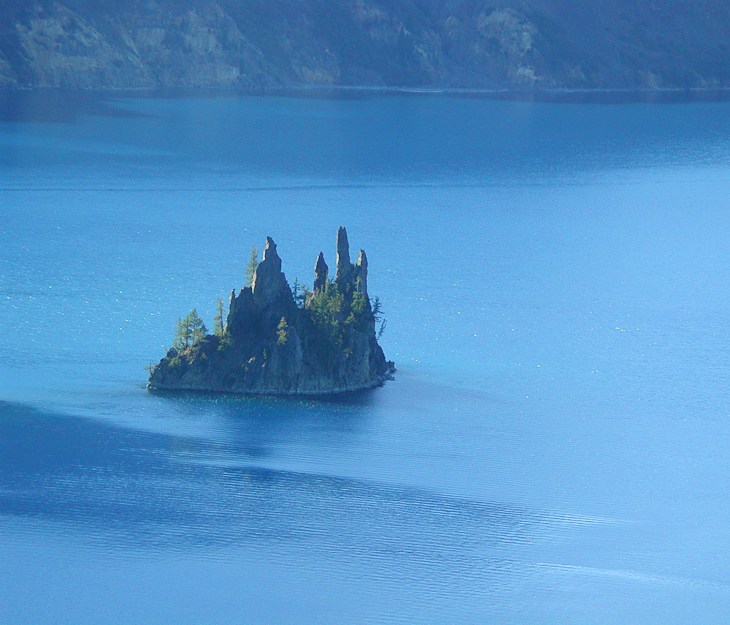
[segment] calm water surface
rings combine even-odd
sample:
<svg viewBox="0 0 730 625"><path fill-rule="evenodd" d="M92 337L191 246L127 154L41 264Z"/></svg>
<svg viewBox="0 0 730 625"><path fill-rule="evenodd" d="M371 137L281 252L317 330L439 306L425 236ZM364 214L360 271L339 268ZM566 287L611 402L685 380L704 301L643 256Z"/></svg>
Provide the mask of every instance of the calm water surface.
<svg viewBox="0 0 730 625"><path fill-rule="evenodd" d="M718 623L730 618L730 103L535 103L435 95L354 95L344 98L233 96L144 97L17 94L1 99L0 144L0 622L7 624L543 623L547 624ZM382 299L388 323L382 346L399 367L397 380L371 392L326 401L151 393L144 389L146 366L166 353L176 319L195 306L211 326L216 299L243 285L250 247L274 236L288 277L311 283L316 254L322 249L331 267L337 225L348 226L352 248L365 247L371 264L370 291Z"/></svg>

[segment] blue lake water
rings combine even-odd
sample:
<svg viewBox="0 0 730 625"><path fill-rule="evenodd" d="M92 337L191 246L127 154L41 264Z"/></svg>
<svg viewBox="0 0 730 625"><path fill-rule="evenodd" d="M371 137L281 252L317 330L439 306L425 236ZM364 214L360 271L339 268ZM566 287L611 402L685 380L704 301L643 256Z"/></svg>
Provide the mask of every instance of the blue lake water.
<svg viewBox="0 0 730 625"><path fill-rule="evenodd" d="M0 623L151 623L217 624L472 623L534 624L716 623L730 621L730 102L529 102L449 95L353 93L341 97L202 95L168 97L23 93L1 97L0 133ZM336 399L279 399L147 392L145 367L164 355L178 318L195 306L211 327L216 299L242 286L251 246L275 238L288 277L310 283L318 251L333 265L336 228L347 225L352 248L369 252L371 294L380 296L389 323L381 344L400 372L381 389Z"/></svg>

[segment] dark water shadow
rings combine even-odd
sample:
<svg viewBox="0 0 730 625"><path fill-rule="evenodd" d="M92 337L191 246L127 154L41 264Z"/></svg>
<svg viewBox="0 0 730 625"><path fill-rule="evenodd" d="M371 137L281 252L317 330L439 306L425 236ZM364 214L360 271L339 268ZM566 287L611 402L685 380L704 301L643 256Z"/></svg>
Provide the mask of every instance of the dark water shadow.
<svg viewBox="0 0 730 625"><path fill-rule="evenodd" d="M153 396L174 402L187 402L191 400L203 402L212 402L249 403L253 405L274 405L299 407L319 405L344 406L372 406L376 404L378 388L369 389L333 394L309 395L266 395L207 392L203 391L167 390L148 388L148 393Z"/></svg>
<svg viewBox="0 0 730 625"><path fill-rule="evenodd" d="M114 100L121 99L121 95L108 93L84 92L73 92L53 90L13 91L0 91L0 122L49 123L73 124L82 116L97 116L111 118L149 118L155 116L115 106Z"/></svg>
<svg viewBox="0 0 730 625"><path fill-rule="evenodd" d="M365 87L329 86L309 86L262 89L205 89L173 88L111 92L86 92L97 98L145 99L150 98L173 100L195 98L218 99L238 99L247 97L337 101L368 101L385 98L416 98L435 99L444 98L546 103L620 104L635 103L674 104L697 102L730 102L730 88L648 89L465 89L435 88Z"/></svg>
<svg viewBox="0 0 730 625"><path fill-rule="evenodd" d="M457 94L457 97L472 99L489 99L505 101L566 104L602 104L611 105L645 103L652 104L679 104L709 102L730 102L730 89L697 89L635 90L627 89L585 90L558 89L548 90L501 91L490 93L464 91Z"/></svg>
<svg viewBox="0 0 730 625"><path fill-rule="evenodd" d="M366 101L385 98L408 98L481 100L568 104L629 104L633 103L676 104L730 101L730 89L597 90L565 89L543 90L484 90L428 89L327 87L292 88L244 90L216 89L187 89L183 88L150 90L89 91L37 90L0 90L0 122L66 123L73 124L82 116L97 116L111 118L158 118L155 114L133 110L116 105L120 101L158 99L167 100L210 99L273 98L336 101Z"/></svg>
<svg viewBox="0 0 730 625"><path fill-rule="evenodd" d="M429 562L428 566L440 566L460 553L466 566L483 565L476 554L491 546L526 542L541 527L551 522L548 516L511 506L470 501L417 489L333 476L271 469L255 466L223 466L206 460L205 449L180 437L124 429L91 419L63 416L17 404L0 403L0 518L35 519L66 527L109 549L174 550L204 549L229 544L256 544L285 543L305 559L311 548L334 550L347 559L367 557Z"/></svg>
<svg viewBox="0 0 730 625"><path fill-rule="evenodd" d="M161 411L181 417L214 424L225 431L225 441L217 441L216 454L231 460L246 458L261 459L275 456L281 446L299 445L310 448L339 446L343 451L356 440L368 425L378 401L376 389L333 395L311 396L274 396L184 391L167 391L148 389L149 396L154 399Z"/></svg>

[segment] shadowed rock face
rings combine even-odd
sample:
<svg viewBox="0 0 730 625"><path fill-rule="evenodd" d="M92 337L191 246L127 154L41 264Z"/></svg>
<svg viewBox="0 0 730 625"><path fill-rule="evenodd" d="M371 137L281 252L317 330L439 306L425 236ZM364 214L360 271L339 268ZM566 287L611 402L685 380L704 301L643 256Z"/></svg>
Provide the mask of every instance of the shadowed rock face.
<svg viewBox="0 0 730 625"><path fill-rule="evenodd" d="M123 88L195 87L251 88L311 85L418 86L505 88L587 87L614 88L709 87L730 86L730 13L724 0L435 0L126 0L3 0L0 16L0 87Z"/></svg>
<svg viewBox="0 0 730 625"><path fill-rule="evenodd" d="M273 240L268 237L263 259L256 269L252 286L231 294L228 316L224 332L215 336L208 335L185 350L171 349L150 374L149 387L158 389L193 390L261 394L328 394L375 387L391 376L395 364L387 361L376 339L375 320L367 291L367 260L362 250L357 264L353 265L338 253L338 276L341 260L343 273L334 283L328 279L328 268L321 252L315 266L315 289L296 300L281 270L282 263ZM338 233L338 252L348 248L347 231L342 227Z"/></svg>

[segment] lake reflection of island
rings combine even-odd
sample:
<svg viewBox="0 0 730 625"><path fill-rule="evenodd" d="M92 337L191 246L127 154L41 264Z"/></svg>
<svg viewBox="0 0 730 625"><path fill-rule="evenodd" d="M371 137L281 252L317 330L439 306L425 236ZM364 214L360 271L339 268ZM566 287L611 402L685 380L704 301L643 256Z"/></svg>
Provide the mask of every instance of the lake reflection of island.
<svg viewBox="0 0 730 625"><path fill-rule="evenodd" d="M222 324L222 310L215 334L206 335L201 321L198 326L199 337L191 337L189 324L184 324L176 344L157 365L152 367L148 387L158 389L214 391L259 394L329 394L376 387L393 376L394 362L387 361L377 341L376 322L379 315L379 301L371 303L367 290L368 262L362 249L355 265L350 262L347 231L340 227L337 237L337 268L334 282L328 276L328 267L321 252L317 260L312 292L297 285L291 289L281 269L281 261L272 238L267 238L262 263L252 266L252 285L231 294L227 322Z"/></svg>

